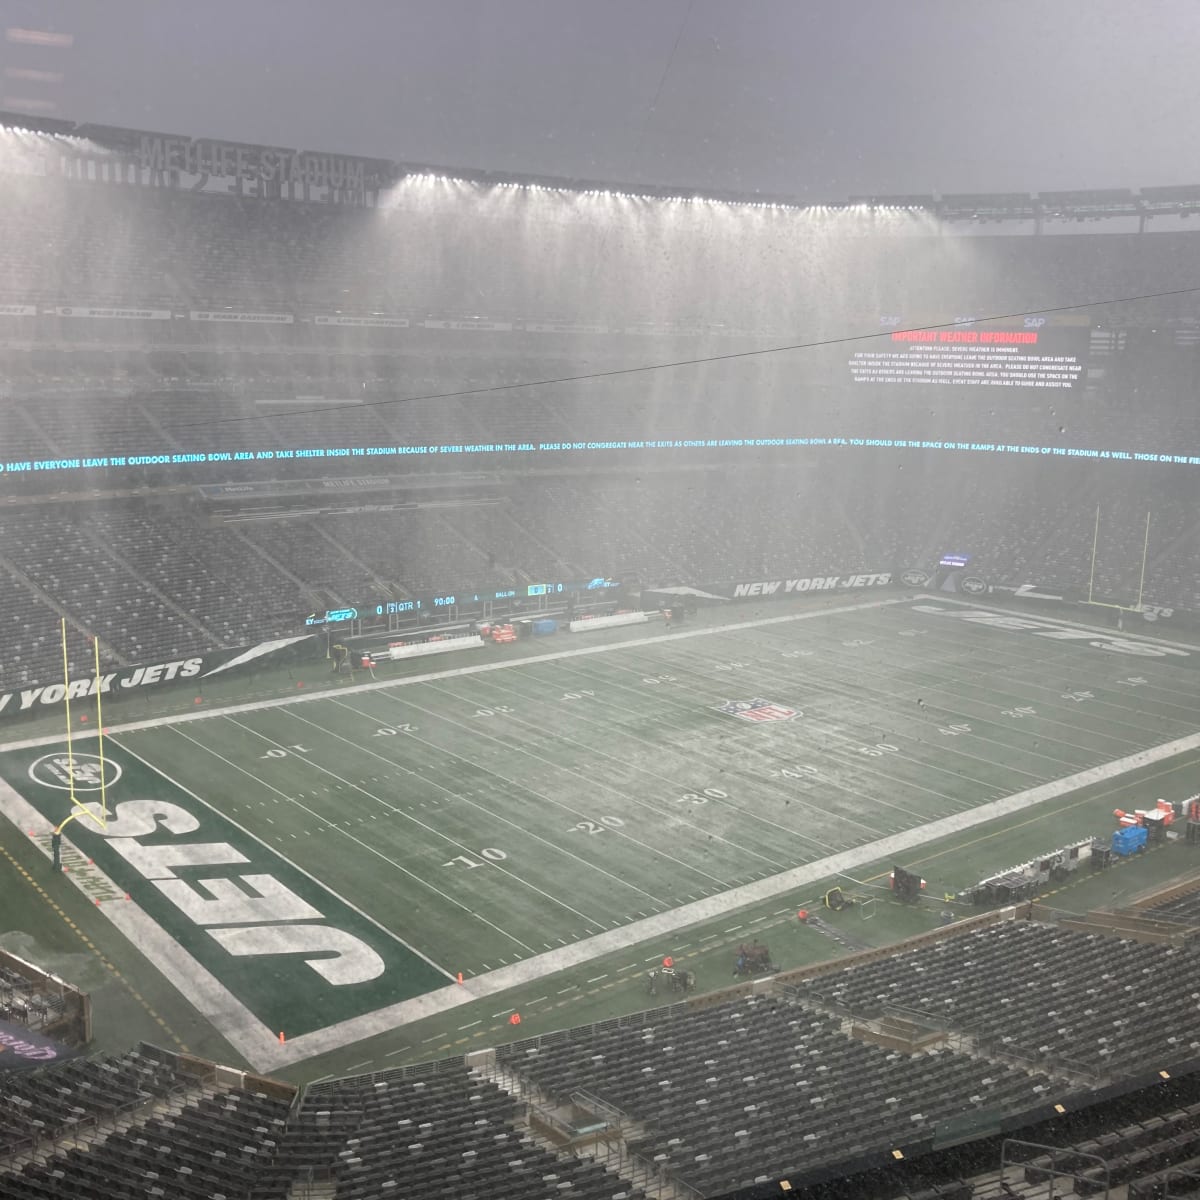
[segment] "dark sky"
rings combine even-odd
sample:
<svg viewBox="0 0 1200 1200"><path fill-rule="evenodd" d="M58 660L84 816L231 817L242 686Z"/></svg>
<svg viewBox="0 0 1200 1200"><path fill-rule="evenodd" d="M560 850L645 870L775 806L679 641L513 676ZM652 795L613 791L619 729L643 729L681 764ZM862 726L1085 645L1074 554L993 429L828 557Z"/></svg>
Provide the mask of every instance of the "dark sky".
<svg viewBox="0 0 1200 1200"><path fill-rule="evenodd" d="M39 106L45 114L192 135L498 170L837 199L851 194L1064 189L1200 182L1200 4L1195 0L609 0L0 0L5 26L53 30L74 36L67 49L2 42L4 108Z"/></svg>

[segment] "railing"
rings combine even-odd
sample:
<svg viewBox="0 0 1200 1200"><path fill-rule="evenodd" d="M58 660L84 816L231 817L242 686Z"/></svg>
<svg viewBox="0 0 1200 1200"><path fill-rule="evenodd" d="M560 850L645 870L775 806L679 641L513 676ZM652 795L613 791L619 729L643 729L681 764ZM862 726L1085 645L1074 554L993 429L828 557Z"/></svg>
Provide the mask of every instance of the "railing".
<svg viewBox="0 0 1200 1200"><path fill-rule="evenodd" d="M624 1139L619 1137L612 1140L605 1140L592 1147L588 1154L597 1162L603 1161L606 1168L615 1172L636 1187L656 1195L661 1200L703 1200L703 1193L675 1176L669 1166L647 1158L642 1154L630 1150Z"/></svg>
<svg viewBox="0 0 1200 1200"><path fill-rule="evenodd" d="M776 990L785 1000L803 1006L806 1002L853 1021L869 1024L895 1017L932 1032L944 1032L947 1036L947 1047L958 1052L975 1053L1000 1062L1011 1062L1028 1070L1058 1074L1076 1079L1092 1087L1100 1086L1109 1080L1109 1075L1093 1066L1064 1055L1041 1051L997 1035L983 1033L980 1024L952 1022L945 1017L884 1003L869 1011L856 1009L823 993L782 984Z"/></svg>
<svg viewBox="0 0 1200 1200"><path fill-rule="evenodd" d="M1149 1180L1144 1188L1140 1188L1137 1182L1131 1183L1128 1192L1129 1200L1193 1200L1200 1191L1200 1171L1179 1167L1168 1170L1160 1178L1161 1184Z"/></svg>
<svg viewBox="0 0 1200 1200"><path fill-rule="evenodd" d="M1039 1164L1034 1168L1049 1185L1048 1195L1053 1200L1057 1196L1065 1197L1075 1193L1075 1182L1080 1179L1079 1168L1082 1164L1101 1172L1101 1178L1088 1181L1095 1184L1096 1190L1088 1194L1110 1196L1109 1168L1105 1160L1093 1155L1082 1154L1077 1151L1007 1138L1001 1147L1000 1183L1007 1185L1008 1168L1016 1168L1021 1174L1021 1183L1025 1183L1025 1171L1040 1158L1049 1158L1049 1164Z"/></svg>
<svg viewBox="0 0 1200 1200"><path fill-rule="evenodd" d="M620 1130L635 1121L632 1117L616 1106L611 1104L599 1097L582 1090L578 1090L572 1093L570 1097L572 1103L578 1107L603 1118Z"/></svg>
<svg viewBox="0 0 1200 1200"><path fill-rule="evenodd" d="M301 1090L305 1096L317 1096L372 1086L379 1083L435 1076L444 1072L461 1068L465 1062L465 1057L460 1055L449 1058L438 1059L356 1075L322 1078L305 1085Z"/></svg>
<svg viewBox="0 0 1200 1200"><path fill-rule="evenodd" d="M642 1028L681 1016L690 1009L686 1000L670 1005L608 1019L572 1029L543 1034L509 1043L497 1049L498 1059L511 1064L521 1061L530 1050L564 1044L600 1033L622 1028Z"/></svg>
<svg viewBox="0 0 1200 1200"><path fill-rule="evenodd" d="M57 1153L61 1139L82 1137L86 1133L115 1130L118 1125L157 1104L176 1103L193 1090L187 1083L179 1082L172 1085L165 1093L132 1100L105 1109L45 1127L42 1132L34 1133L0 1150L0 1162L11 1163L22 1156L34 1158L50 1157ZM100 1055L91 1060L97 1061Z"/></svg>
<svg viewBox="0 0 1200 1200"><path fill-rule="evenodd" d="M1084 914L1057 909L1038 904L1034 906L1036 921L1065 926L1073 931L1093 933L1102 936L1131 940L1147 944L1173 944L1184 945L1200 938L1200 923L1130 908L1096 909Z"/></svg>

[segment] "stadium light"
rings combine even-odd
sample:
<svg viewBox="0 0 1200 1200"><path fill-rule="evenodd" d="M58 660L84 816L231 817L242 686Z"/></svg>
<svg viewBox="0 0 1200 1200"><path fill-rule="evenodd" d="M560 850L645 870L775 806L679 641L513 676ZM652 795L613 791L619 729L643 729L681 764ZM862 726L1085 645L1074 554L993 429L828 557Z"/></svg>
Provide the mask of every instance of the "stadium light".
<svg viewBox="0 0 1200 1200"><path fill-rule="evenodd" d="M909 209L932 211L937 208L937 199L932 195L900 195L896 196L850 196L850 204L859 204L878 209L892 209L896 210Z"/></svg>

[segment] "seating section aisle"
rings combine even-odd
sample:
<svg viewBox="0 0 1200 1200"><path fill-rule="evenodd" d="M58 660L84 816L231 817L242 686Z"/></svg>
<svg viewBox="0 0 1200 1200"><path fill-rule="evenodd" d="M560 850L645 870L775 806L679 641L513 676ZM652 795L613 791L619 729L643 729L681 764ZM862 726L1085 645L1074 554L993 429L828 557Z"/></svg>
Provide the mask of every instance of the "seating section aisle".
<svg viewBox="0 0 1200 1200"><path fill-rule="evenodd" d="M215 545L212 533L193 523L140 509L107 509L100 516L108 543L139 578L147 581L177 606L214 634L218 644L229 646L244 644L273 628L276 622L261 615L283 596L288 598L288 608L298 608L297 599L280 574L265 570L266 564L247 552L239 556L235 552L248 549L231 534L220 537L220 546ZM254 572L249 578L240 573L248 569Z"/></svg>
<svg viewBox="0 0 1200 1200"><path fill-rule="evenodd" d="M487 579L492 571L484 551L448 525L436 512L418 510L378 514L329 515L320 519L324 531L382 578L399 581L412 593L422 595L451 591Z"/></svg>
<svg viewBox="0 0 1200 1200"><path fill-rule="evenodd" d="M0 1072L0 1154L6 1154L31 1142L55 1138L74 1129L90 1118L111 1115L157 1097L164 1097L185 1085L184 1080L168 1062L136 1050L117 1057L79 1058L26 1073Z"/></svg>
<svg viewBox="0 0 1200 1200"><path fill-rule="evenodd" d="M596 1162L551 1153L515 1124L523 1106L494 1084L469 1070L459 1059L439 1063L436 1073L397 1072L312 1086L277 1154L276 1169L293 1172L333 1170L337 1200L433 1200L447 1196L473 1196L522 1200L643 1200L643 1194Z"/></svg>
<svg viewBox="0 0 1200 1200"><path fill-rule="evenodd" d="M108 553L108 536L105 521L86 506L73 510L56 504L20 509L6 509L0 522L0 554L52 597L93 634L133 662L148 661L157 657L172 658L216 644L216 635L189 619L186 613Z"/></svg>
<svg viewBox="0 0 1200 1200"><path fill-rule="evenodd" d="M0 570L0 647L0 685L5 690L62 677L62 654L59 630L60 614L44 602L35 592L6 571Z"/></svg>
<svg viewBox="0 0 1200 1200"><path fill-rule="evenodd" d="M297 1104L285 1085L221 1086L219 1072L148 1046L117 1058L78 1059L0 1079L0 1196L8 1200L131 1200L145 1198L284 1200L314 1180L334 1200L430 1200L451 1195L537 1200L646 1200L640 1188L602 1161L552 1147L534 1132L557 1127L555 1113L603 1113L604 1136L623 1145L612 1158L639 1180L681 1184L706 1197L787 1177L807 1200L853 1195L920 1200L1045 1200L1051 1160L1039 1150L1024 1151L1003 1187L995 1174L1002 1137L1063 1148L1055 1162L1076 1174L1075 1195L1098 1195L1108 1179L1136 1200L1161 1200L1167 1174L1200 1166L1200 1076L1186 1069L1200 1057L1195 951L1064 931L1046 923L1009 920L814 975L773 991L665 1008L502 1046L472 1066L458 1058L311 1085ZM898 1010L926 1013L940 1040L910 1052L877 1044L862 1026ZM881 1172L897 1146L911 1155ZM1030 1047L1025 1029L1038 1031L1044 1044ZM835 1183L847 1169L864 1173Z"/></svg>
<svg viewBox="0 0 1200 1200"><path fill-rule="evenodd" d="M1048 1077L947 1050L908 1056L855 1040L843 1032L839 1021L769 997L746 997L699 1011L671 1010L653 1025L584 1030L533 1047L502 1048L500 1059L557 1102L582 1089L645 1124L649 1134L632 1148L705 1195L850 1159L869 1150L920 1140L942 1123L979 1109L1023 1110L1042 1104L1054 1085Z"/></svg>
<svg viewBox="0 0 1200 1200"><path fill-rule="evenodd" d="M1190 1190L1181 1185L1170 1192L1174 1200L1200 1192L1200 1104L1194 1103L1175 1108L1161 1106L1153 1113L1143 1113L1128 1124L1101 1126L1053 1154L1011 1151L1018 1166L1006 1171L1002 1179L984 1179L977 1185L973 1200L1045 1200L1050 1187L1053 1195L1093 1196L1103 1192L1106 1184L1113 1189L1127 1187L1129 1200L1160 1200L1166 1193L1164 1187L1168 1176L1191 1171L1195 1176ZM1061 1144L1061 1136L1051 1135L1046 1144ZM1080 1124L1090 1124L1084 1113ZM1030 1137L1034 1145L1042 1139Z"/></svg>
<svg viewBox="0 0 1200 1200"><path fill-rule="evenodd" d="M887 957L803 984L799 990L861 1017L875 1018L894 1005L928 1014L946 1028L963 1032L1002 1051L1007 1049L1047 1065L1072 1064L1098 1076L1121 1075L1200 1054L1200 1007L1196 982L1200 948L1183 949L1064 930L1051 925L1024 921L1003 923L969 934L965 940L945 941Z"/></svg>
<svg viewBox="0 0 1200 1200"><path fill-rule="evenodd" d="M272 1176L265 1166L284 1127L288 1106L282 1101L245 1092L225 1091L187 1103L176 1115L149 1119L82 1149L71 1149L44 1162L26 1164L17 1176L0 1176L0 1196L34 1200L77 1200L82 1196L119 1200L129 1197L178 1197L182 1200L210 1200L214 1196L246 1196L251 1188L258 1200L287 1200L289 1179L285 1176Z"/></svg>

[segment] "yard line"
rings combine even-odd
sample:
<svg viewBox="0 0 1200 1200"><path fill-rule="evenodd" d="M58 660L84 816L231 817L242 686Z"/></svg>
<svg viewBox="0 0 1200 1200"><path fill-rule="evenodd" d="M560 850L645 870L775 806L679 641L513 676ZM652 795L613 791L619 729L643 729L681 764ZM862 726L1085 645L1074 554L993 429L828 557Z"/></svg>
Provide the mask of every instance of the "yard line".
<svg viewBox="0 0 1200 1200"><path fill-rule="evenodd" d="M1068 654L1068 648L1060 643L1054 647L1040 646L1043 661L1049 655L1051 661L1067 670L1072 667L1087 668L1087 660ZM955 678L968 675L985 683L993 695L1002 696L1006 694L997 679L994 671L955 664ZM1026 668L1029 664L1028 654L1018 657L1004 653L1005 642L988 641L989 652L1011 664ZM1083 764L1062 759L1040 749L1035 742L1035 749L1025 751L1037 755L1059 766L1066 766L1077 769ZM891 644L890 653L898 655L909 654L909 660L927 668L930 664L922 657L915 657L915 651L905 651L898 641ZM1054 741L1059 745L1081 750L1093 761L1098 748L1080 746L1057 735ZM927 693L946 694L945 679L927 683L917 690ZM1059 719L1056 723L1095 738L1100 732L1090 726L1080 726ZM954 641L951 631L957 631L960 636L967 630L968 626L947 624L942 627L946 632L945 643L953 645ZM1022 680L1021 686L1040 690L1059 691L1059 687L1046 685L1040 681ZM956 701L970 703L974 705L986 705L987 701L974 697L963 697L957 693L949 692ZM827 673L819 677L818 683L831 690L840 684L840 678L831 679ZM990 712L988 718L972 717L976 721L985 721L992 728L998 730L1011 728L993 719ZM1053 710L1059 717L1071 710L1054 701ZM1126 745L1135 748L1143 748L1147 743L1144 738L1134 743L1126 737ZM948 754L961 754L965 751L959 746L952 747L948 745L944 747ZM1100 660L1093 657L1092 665L1088 671L1089 677L1096 673ZM974 739L993 743L994 740L976 731ZM1110 690L1109 680L1105 679L1104 684L1093 684L1105 691ZM844 662L845 656L839 656L835 648L830 648L832 655ZM1144 733L1148 731L1140 727L1130 726L1128 722L1117 722L1132 728L1138 728ZM1191 725L1187 722L1177 722L1184 729L1190 729ZM1057 618L1048 618L1050 622L1061 624ZM878 689L870 689L868 685L862 685L868 690L878 693ZM1043 713L1048 722L1056 719ZM1099 747L1099 752L1104 753L1106 747ZM1098 697L1098 703L1108 703ZM994 743L1004 746L1009 743L1005 742ZM1017 698L1018 703L1028 696ZM890 699L894 693L886 693ZM1014 642L1014 648L1019 644Z"/></svg>
<svg viewBox="0 0 1200 1200"><path fill-rule="evenodd" d="M777 834L783 832L795 837L825 853L837 850L836 846L820 842L796 830L780 824L745 807L727 801L722 802L724 806L752 820L768 826ZM870 832L870 826L844 813L830 813L788 793L790 799L827 823L830 816L857 829ZM831 786L854 797L857 802L868 801L873 804L894 808L916 821L924 819L924 814L914 813L876 797L869 797L856 790L830 780ZM668 703L693 716L698 709L711 707L697 695L692 701L679 701L664 692L655 692L655 699L660 703ZM668 779L662 773L607 753L589 744L589 751L675 786L675 782ZM620 732L623 739L636 741L652 750L660 757L672 748L642 738L623 727ZM644 701L645 697L636 687L609 679L613 686L630 692ZM689 754L674 751L680 757L692 762L701 751L689 747ZM616 664L614 669L641 677L639 671ZM576 740L559 733L558 740L580 745ZM713 762L712 768L716 773L725 770L724 764ZM754 735L754 731L746 730L746 739ZM682 732L696 733L691 726Z"/></svg>
<svg viewBox="0 0 1200 1200"><path fill-rule="evenodd" d="M743 925L739 924L724 931L726 933L730 933L735 932L743 928Z"/></svg>
<svg viewBox="0 0 1200 1200"><path fill-rule="evenodd" d="M836 846L824 844L779 824L742 806L723 801L723 805L740 813L751 819L773 827L777 831L789 832L824 852L836 851ZM851 759L860 770L887 780L892 785L898 784L947 799L956 799L914 781L900 780L876 769L860 759ZM872 804L892 809L915 821L924 820L924 813L917 813L876 796L866 796L856 789L850 789L831 780L829 781L840 791L846 791L860 800L868 800ZM818 814L823 822L831 815L860 829L870 829L867 825L844 814L830 814L813 806L797 796L794 802ZM816 720L810 716L804 719L804 726L809 727L821 726L843 741L843 746L853 744L855 739L838 728ZM690 714L695 712L696 707L707 707L704 701L697 698L694 702L681 701L663 692L661 700ZM636 740L649 747L653 747L661 755L667 747L658 746L627 730L623 730L623 737ZM638 673L618 663L612 665L615 670L631 674ZM639 695L637 688L616 682L612 686L622 687ZM904 756L905 760L922 767L928 765L923 761ZM745 739L755 736L757 731L746 730L744 734ZM659 774L646 768L634 767L652 775ZM690 754L694 757L702 752L690 748ZM713 762L713 770L723 769L721 764ZM605 752L596 750L600 755Z"/></svg>
<svg viewBox="0 0 1200 1200"><path fill-rule="evenodd" d="M617 795L624 801L661 817L666 810L641 800L627 790L619 788L599 777L589 776L573 768L552 761L524 747L473 729L443 714L435 712L407 699L402 701L397 697L385 697L405 704L435 719L462 729L475 739L486 738L522 755L546 764L555 770L580 778L590 789L600 787ZM739 843L730 840L718 834L710 834L685 818L679 818L679 823L712 840L721 842L742 853L762 859L779 870L783 865ZM704 876L722 887L728 886L727 882L698 867L692 866L661 851L656 851L660 856L670 858L686 869ZM617 761L663 780L674 790L678 790L677 783L655 773L628 763L593 747L588 747L589 752ZM533 731L533 726L512 718L513 723ZM569 741L576 745L580 744L569 738L557 737L561 741ZM463 700L453 692L447 692L454 700ZM516 786L521 786L514 781L506 780ZM434 688L445 693L444 688ZM623 830L613 830L619 835Z"/></svg>
<svg viewBox="0 0 1200 1200"><path fill-rule="evenodd" d="M302 1045L296 1049L307 1057L403 1024L408 1013L424 1017L486 995L493 995L551 973L575 967L618 950L724 914L869 863L882 860L953 833L961 833L1002 816L1017 813L1092 784L1102 783L1126 773L1200 748L1200 734L1196 734L998 800L893 837L884 837L866 846L844 852L721 895L667 912L573 945L473 979L471 995L463 995L464 989L449 987L414 1001L403 1001L389 1008L312 1035L302 1035L314 1049ZM722 936L714 932L701 938L702 942Z"/></svg>
<svg viewBox="0 0 1200 1200"><path fill-rule="evenodd" d="M1129 668L1131 671L1144 670L1147 666L1152 665L1147 663L1143 661L1134 661L1129 664ZM930 831L926 830L923 836L926 838L933 836ZM779 912L784 912L789 911L788 909L783 909ZM916 831L909 831L911 836L912 833L918 832ZM824 864L817 863L816 866L821 866ZM1029 789L1032 791L1036 791L1039 789ZM636 964L632 964L631 967L636 967ZM533 966L534 964L530 962L529 966ZM671 916L673 914L666 914L667 916ZM501 981L497 980L496 982L498 983ZM429 1040L437 1040L435 1038ZM1119 765L1117 764L1109 764L1112 765ZM326 792L329 790L325 788ZM629 932L623 930L622 932ZM599 935L602 936L608 936L606 935ZM940 596L938 599L942 599ZM516 665L515 663L510 665ZM715 900L714 903L718 903ZM548 966L546 969L550 969ZM278 803L277 799L275 802ZM536 661L535 659L531 661ZM388 698L393 698L392 696ZM723 897L722 899L727 899ZM1097 631L1098 633L1101 631ZM649 924L649 922L646 923ZM718 632L720 631L715 631ZM624 645L626 644L621 644Z"/></svg>
<svg viewBox="0 0 1200 1200"><path fill-rule="evenodd" d="M455 979L454 975L373 917L342 896L298 864L288 859L289 864L296 870L329 894L335 897L355 913L386 934L395 941L449 979ZM123 752L136 759L149 769L206 808L220 816L249 838L275 853L262 839L218 809L198 794L122 742L110 739ZM186 738L203 749L209 749L191 738ZM219 755L215 755L231 765L236 766ZM238 766L240 773L250 774ZM289 799L300 808L305 807ZM270 788L272 786L263 782L263 786Z"/></svg>
<svg viewBox="0 0 1200 1200"><path fill-rule="evenodd" d="M1078 673L1089 672L1088 663L1092 663L1091 671L1104 677L1102 666L1112 667L1115 660L1101 656L1080 657L1081 647L1075 642L1063 642L1048 637L1035 643L1031 639L1026 640L1026 647L1037 646L1038 665L1050 664L1065 671L1075 668ZM1116 635L1110 630L1102 629L1055 617L1044 617L1039 614L1027 613L1026 617L1037 624L1049 627L1060 626L1094 632L1100 637L1120 636L1124 639L1179 647L1179 644L1137 633ZM1021 640L988 639L987 643L988 653L1013 667L1025 670L1031 665L1031 655L1016 652ZM979 665L969 667L956 663L955 677L971 676L983 682L997 695L1014 695L997 686L996 674ZM954 604L986 612L998 612L1006 616L1014 616L1011 611L1003 607L978 605L974 603L938 596L925 599ZM1023 678L1014 681L1022 687L1058 694L1059 688L1035 678ZM946 640L951 641L950 631L958 631L960 637L968 628L977 631L986 627L975 624L954 623L942 626L947 631ZM1089 727L1074 725L1068 722L1058 722L1073 730L1093 735L1099 732ZM1161 733L1161 730L1147 729L1119 720L1118 724L1150 734ZM915 656L915 651L907 651L897 645L895 651L908 654L911 661L924 662ZM1051 702L1055 711L1070 712L1072 708ZM1096 686L1108 691L1112 685L1106 677L1105 682ZM1190 730L1192 723L1185 719L1177 723ZM1097 697L1097 702L1112 706L1113 702ZM1133 661L1128 664L1131 669L1138 669L1139 663ZM1076 745L1061 739L1056 739L1063 745ZM1188 645L1187 650L1194 652L1196 647ZM1151 665L1143 659L1140 666ZM1013 697L1018 704L1022 698ZM1011 644L1012 652L1005 651Z"/></svg>
<svg viewBox="0 0 1200 1200"><path fill-rule="evenodd" d="M305 763L394 812L438 838L468 854L476 853L473 848L429 825L359 785L355 784L322 765L309 756L304 759ZM500 873L586 921L591 921L595 919L553 896L514 872L507 869L497 862L491 862L490 866ZM228 716L226 720L278 748L284 748L284 744Z"/></svg>
<svg viewBox="0 0 1200 1200"><path fill-rule="evenodd" d="M988 700L978 696L964 696L950 689L950 685L960 682L970 684L969 676L974 679L975 685L997 699L992 701L995 712L1006 704L1018 705L1032 698L1029 692L1050 692L1051 700L1040 699L1039 703L1050 706L1038 714L1045 721L1085 735L1096 736L1098 731L1086 725L1079 725L1047 715L1048 710L1063 715L1075 710L1058 702L1061 687L1030 678L1007 678L981 666L969 667L956 664L953 678L941 678L904 693L883 692L863 683L862 690L888 696L910 696L914 691L927 695L946 694L961 703L988 705ZM1044 669L1047 662L1067 670L1073 667L1081 674L1087 673L1087 660L1078 658L1079 646L1072 652L1069 644L1043 644L1039 646L1039 664ZM1027 670L1033 665L1029 655L1006 653L1004 648L1010 643L988 641L986 652L1015 669ZM930 670L933 665L897 644L890 649L900 658L907 653L909 662ZM979 630L981 626L951 625L941 627L947 631L946 644L952 644L952 630L961 636L969 629ZM1056 736L1054 742L1093 755L1098 751ZM976 716L971 720L984 721L996 730L1012 728L996 719ZM1145 733L1152 732L1124 721L1107 718L1116 724ZM1060 765L1077 766L1041 752L1038 756ZM1143 741L1123 738L1128 747L1141 748ZM950 753L963 753L957 745L943 747ZM1107 683L1089 685L1106 689ZM1096 703L1113 704L1096 697ZM1018 693L1012 687L1025 689ZM831 680L826 686L836 686Z"/></svg>
<svg viewBox="0 0 1200 1200"><path fill-rule="evenodd" d="M532 947L487 919L473 912L464 904L414 873L366 842L343 830L338 830L337 824L293 799L290 803L312 816L324 826L336 830L348 839L395 868L403 874L442 897L455 907L471 915L499 933L532 953ZM173 727L173 732L261 786L278 791L271 785L178 728ZM354 906L349 906L450 979L456 979L455 975L406 942L392 931ZM116 743L127 753L138 759L190 796L214 811L213 806L122 743ZM297 864L291 864L315 882L321 882ZM256 836L232 822L250 837Z"/></svg>
<svg viewBox="0 0 1200 1200"><path fill-rule="evenodd" d="M384 698L404 703L409 707L426 714L432 719L460 729L476 742L484 738L509 750L518 750L527 757L544 763L554 769L576 777L591 787L601 786L615 793L624 800L657 816L662 816L662 810L642 801L600 779L586 776L582 773L564 765L557 764L523 747L518 747L505 740L470 727L407 699L401 701L395 697ZM675 863L683 869L702 876L723 887L727 886L726 882L702 869L675 857L663 849L651 847L623 829L611 829L614 836L626 839L660 857ZM576 816L583 816L579 811L519 782L499 773L492 768L481 768L473 765L516 788L534 795ZM369 713L349 705L339 705L370 719L376 719ZM437 753L448 753L456 757L462 757L420 738ZM707 836L701 828L682 818L679 823ZM735 843L726 843L751 855L755 853ZM718 835L713 835L713 840L727 841Z"/></svg>
<svg viewBox="0 0 1200 1200"><path fill-rule="evenodd" d="M592 984L604 979L608 977L608 973L605 973L592 978L591 978L586 981L587 984Z"/></svg>
<svg viewBox="0 0 1200 1200"><path fill-rule="evenodd" d="M391 1057L405 1052L409 1047L402 1047L385 1053L384 1057Z"/></svg>
<svg viewBox="0 0 1200 1200"><path fill-rule="evenodd" d="M826 714L824 720L820 716L822 705L819 699L816 704L805 704L804 728L824 731L827 736L837 740L838 745L825 745L824 752L833 754L833 763L853 765L857 772L874 780L885 780L891 787L928 794L959 804L963 799L947 794L911 778L900 776L881 770L873 761L856 755L860 741L868 741L872 735L852 735L843 731L850 719L839 714ZM902 762L920 771L936 771L952 775L955 783L972 782L985 791L1000 791L997 785L939 765L937 761L901 751L898 755L890 755L884 761ZM835 777L834 773L826 773L822 783L901 814L910 821L927 819L928 812L916 812L875 795L868 796ZM887 713L887 718L900 732L900 737L922 741L927 729L910 730L903 727L909 723L904 717L897 723L895 713ZM980 762L993 770L999 768L1012 773L1011 762L1000 762L959 751L960 756ZM1086 763L1067 762L1045 755L1048 760L1060 767L1078 769ZM816 679L819 686L828 688L836 699L845 699L845 692L836 692L826 678ZM867 713L860 720L864 725L880 719L876 713ZM804 798L792 796L792 802L805 807L812 807ZM954 753L953 747L940 747L939 756ZM880 697L884 703L895 698L890 694ZM779 786L769 776L765 781L769 786ZM1031 772L1024 772L1031 781L1038 777ZM764 782L763 775L758 775L759 785ZM1007 749L1011 755L1013 749L1010 745Z"/></svg>
<svg viewBox="0 0 1200 1200"><path fill-rule="evenodd" d="M459 1027L457 1031L461 1032L480 1024L482 1019L478 1019L474 1021Z"/></svg>
<svg viewBox="0 0 1200 1200"><path fill-rule="evenodd" d="M494 810L470 800L468 796L447 787L436 780L410 768L409 773L448 795L460 800L492 818L512 827L528 838L542 843L630 889L661 903L667 903L656 896L562 847L510 820ZM289 711L289 715L351 746L360 754L367 754L397 765L395 761L351 739L334 732L326 726L319 725L296 713ZM370 718L370 714L333 700L335 704L359 715ZM414 735L407 735L438 752L443 753L431 743ZM564 805L558 805L574 815L582 815ZM466 762L470 760L458 755L452 756ZM544 798L550 803L557 803L548 797Z"/></svg>
<svg viewBox="0 0 1200 1200"><path fill-rule="evenodd" d="M1015 697L1010 701L996 701L988 696L1001 697L1005 694L994 673L966 668L956 664L954 679L940 678L935 682L920 684L901 690L874 687L858 678L852 688L845 686L837 672L832 670L823 674L811 670L807 677L828 693L857 705L867 696L891 710L887 715L894 722L926 732L915 718L897 707L897 701L942 695L959 704L969 704L990 710L986 717L964 712L961 716L996 731L1022 733L1020 729L996 720L993 715L1006 703L1019 704L1028 696ZM1011 764L1013 745L973 729L970 740L939 743L939 751L947 756L957 756L1010 770L1020 770ZM1087 758L1085 762L1066 760L1039 748L1020 747L1021 757L1042 758L1057 768L1077 769L1094 760L1097 750L1056 737L1049 743L1078 750ZM950 684L962 680L965 675L975 676L976 684L967 684L987 693L988 697L977 694L964 695L950 689ZM983 742L1000 747L1000 761L973 754L965 748ZM930 671L938 669L938 664L910 654L907 662ZM933 707L942 711L949 723L959 716L951 708L938 704ZM889 644L888 655L903 660L905 647ZM1090 734L1095 732L1063 722L1067 728ZM1025 666L1029 660L1018 660ZM1034 772L1022 772L1033 777Z"/></svg>

